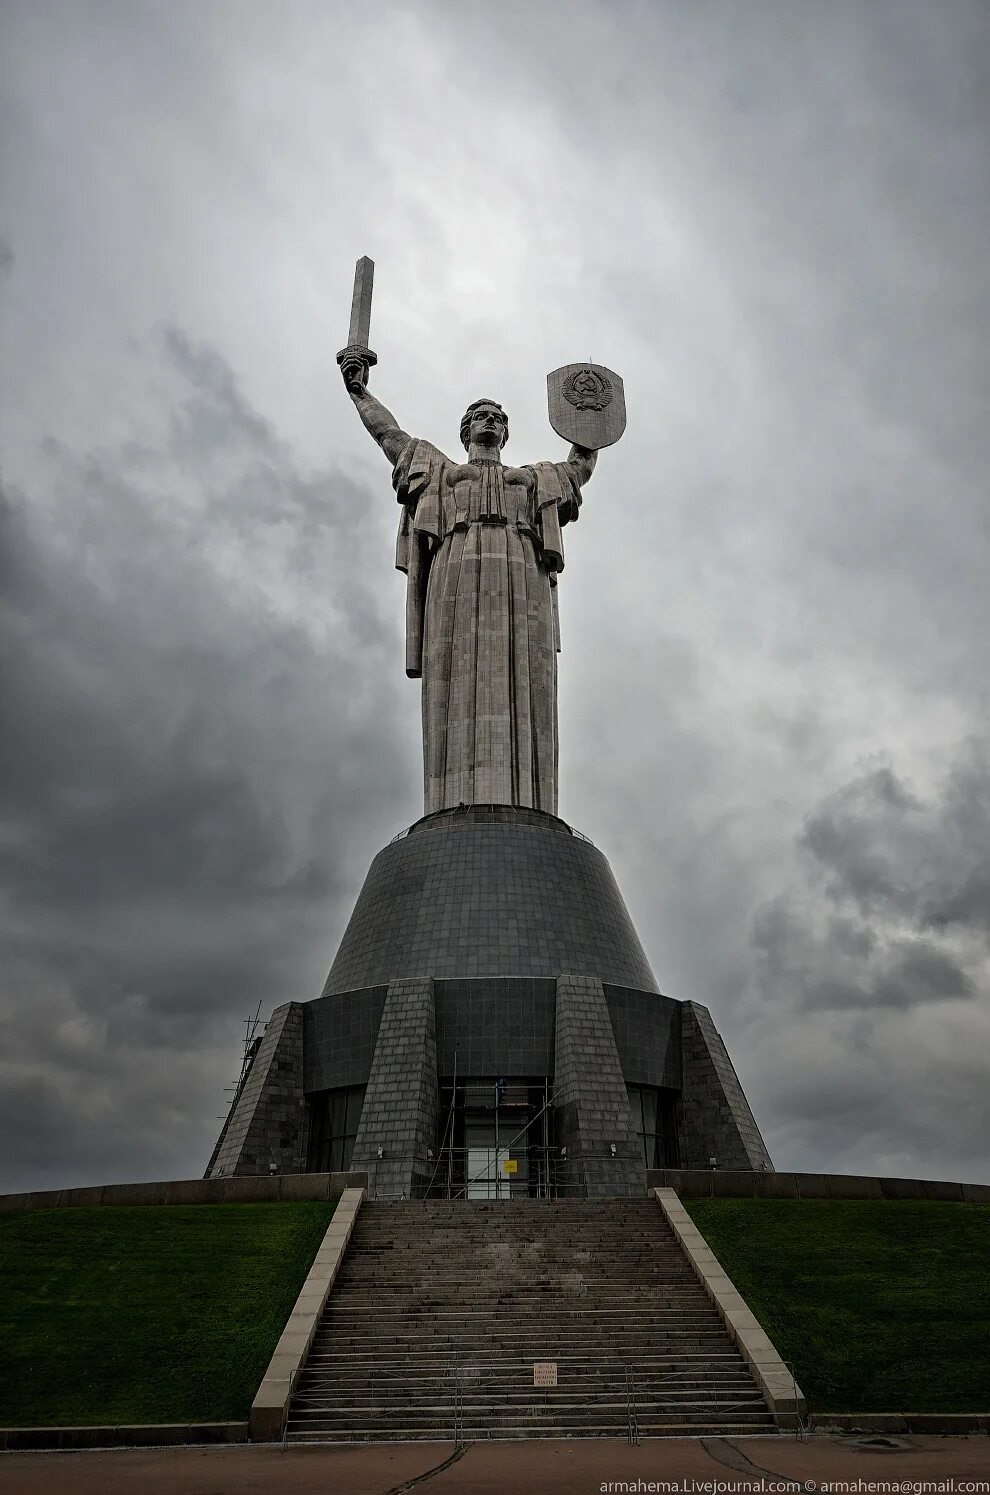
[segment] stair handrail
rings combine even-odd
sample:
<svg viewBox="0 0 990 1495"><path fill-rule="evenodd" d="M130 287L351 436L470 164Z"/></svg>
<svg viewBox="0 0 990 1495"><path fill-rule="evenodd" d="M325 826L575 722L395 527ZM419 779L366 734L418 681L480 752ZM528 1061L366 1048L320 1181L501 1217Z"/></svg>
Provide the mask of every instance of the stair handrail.
<svg viewBox="0 0 990 1495"><path fill-rule="evenodd" d="M449 1134L452 1141L457 1082L457 1054L455 1049L453 1080L450 1105L447 1122L444 1129L444 1140L441 1144L435 1166L426 1192L427 1198L433 1187L445 1147L447 1147L448 1155L448 1199L450 1195L450 1169L449 1164L453 1154L452 1145L448 1147L446 1140Z"/></svg>
<svg viewBox="0 0 990 1495"><path fill-rule="evenodd" d="M452 1399L453 1403L453 1440L457 1448L462 1447L464 1442L463 1433L463 1384L459 1372L460 1368L456 1360L452 1360L448 1368L453 1387Z"/></svg>
<svg viewBox="0 0 990 1495"><path fill-rule="evenodd" d="M638 1420L635 1403L635 1385L631 1367L627 1363L624 1368L625 1372L628 1429L627 1440L631 1445L639 1445L640 1439Z"/></svg>
<svg viewBox="0 0 990 1495"><path fill-rule="evenodd" d="M789 1361L782 1361L791 1376L794 1392L795 1414L796 1421L795 1426L795 1441L806 1441L809 1435L810 1429L802 1416L800 1409L800 1395L793 1364Z"/></svg>

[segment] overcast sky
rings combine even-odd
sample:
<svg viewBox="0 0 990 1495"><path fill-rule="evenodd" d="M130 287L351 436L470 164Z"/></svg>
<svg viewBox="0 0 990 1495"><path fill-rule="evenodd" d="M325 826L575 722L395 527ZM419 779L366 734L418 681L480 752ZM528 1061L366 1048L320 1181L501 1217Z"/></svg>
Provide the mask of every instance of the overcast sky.
<svg viewBox="0 0 990 1495"><path fill-rule="evenodd" d="M546 372L589 356L624 376L628 432L598 463L561 577L561 813L609 856L663 991L712 1008L778 1167L987 1180L990 1124L990 524L990 9L963 1L526 0L509 4L232 0L7 0L2 22L2 507L3 755L0 865L6 945L0 1061L0 1188L200 1175L212 1149L247 1014L318 994L371 856L422 811L418 684L405 680L390 471L346 399L333 356L345 340L355 257L376 259L373 388L407 428L454 453L464 405L487 394L507 407L514 464L564 455L546 417Z"/></svg>

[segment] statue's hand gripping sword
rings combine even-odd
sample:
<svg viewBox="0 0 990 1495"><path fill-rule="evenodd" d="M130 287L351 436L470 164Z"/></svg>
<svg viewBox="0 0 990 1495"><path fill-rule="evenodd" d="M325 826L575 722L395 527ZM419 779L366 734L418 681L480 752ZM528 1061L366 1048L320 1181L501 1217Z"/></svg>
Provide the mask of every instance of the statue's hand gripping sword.
<svg viewBox="0 0 990 1495"><path fill-rule="evenodd" d="M337 363L343 370L348 363L363 365L362 385L366 382L368 369L377 363L377 355L369 348L370 320L374 273L374 262L365 255L356 262L348 343L336 356Z"/></svg>

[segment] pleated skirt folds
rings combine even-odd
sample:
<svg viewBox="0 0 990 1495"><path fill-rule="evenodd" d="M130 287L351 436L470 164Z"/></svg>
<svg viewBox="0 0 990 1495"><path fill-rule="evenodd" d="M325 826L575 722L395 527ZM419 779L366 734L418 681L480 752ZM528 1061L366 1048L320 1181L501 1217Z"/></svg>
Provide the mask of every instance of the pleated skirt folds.
<svg viewBox="0 0 990 1495"><path fill-rule="evenodd" d="M557 751L556 732L556 659L550 578L538 562L532 538L509 524L478 521L448 534L432 557L425 606L423 657L423 716L426 813L465 803L512 804L556 812Z"/></svg>

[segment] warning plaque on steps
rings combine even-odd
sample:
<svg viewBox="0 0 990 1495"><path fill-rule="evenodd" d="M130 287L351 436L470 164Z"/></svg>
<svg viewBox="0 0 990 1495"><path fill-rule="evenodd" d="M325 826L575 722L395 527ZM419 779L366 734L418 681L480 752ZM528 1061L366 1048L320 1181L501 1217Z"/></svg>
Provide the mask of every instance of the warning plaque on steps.
<svg viewBox="0 0 990 1495"><path fill-rule="evenodd" d="M557 1387L557 1362L535 1362L533 1366L533 1387Z"/></svg>

